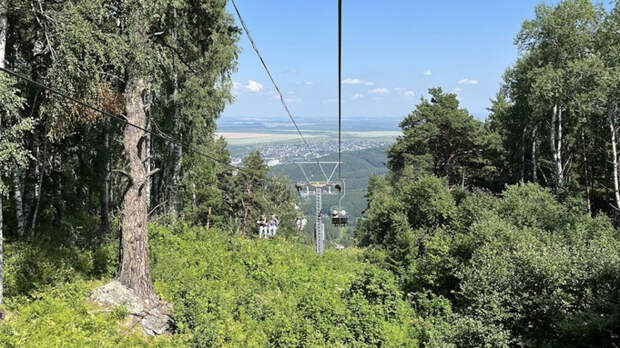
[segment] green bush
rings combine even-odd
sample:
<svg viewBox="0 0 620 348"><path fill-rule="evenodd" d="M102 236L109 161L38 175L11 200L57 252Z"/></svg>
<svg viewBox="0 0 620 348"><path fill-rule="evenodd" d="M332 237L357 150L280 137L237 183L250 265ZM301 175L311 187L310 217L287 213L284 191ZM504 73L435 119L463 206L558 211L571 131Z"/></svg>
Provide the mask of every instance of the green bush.
<svg viewBox="0 0 620 348"><path fill-rule="evenodd" d="M462 190L455 194L459 201L456 206L439 179L421 177L413 181L395 182L398 194L388 197L375 194L370 197L366 218L359 231L371 248L366 259L399 275L401 288L413 301L419 324L424 327L422 342L433 345L478 346L589 346L612 346L620 343L619 319L617 299L620 292L620 241L608 218L603 216L591 217L577 197L563 197L561 201L548 190L532 184L509 186L500 198L486 193L465 194ZM443 310L428 310L437 307Z"/></svg>
<svg viewBox="0 0 620 348"><path fill-rule="evenodd" d="M5 347L143 347L177 347L177 343L182 344L180 340L176 342L169 337L151 338L145 336L138 331L121 325L117 311L110 313L103 312L95 306L87 303L85 299L94 288L103 283L76 280L71 283L59 284L27 297L21 296L9 298L4 307L7 312L7 317L0 326L0 346Z"/></svg>
<svg viewBox="0 0 620 348"><path fill-rule="evenodd" d="M35 243L15 242L5 244L4 257L4 279L5 295L9 297L28 294L49 285L64 283L80 278L84 279L111 275L114 270L110 265L114 265L113 259L114 251L113 247L106 245L94 251L90 249L81 249L75 246L71 247L56 243Z"/></svg>
<svg viewBox="0 0 620 348"><path fill-rule="evenodd" d="M173 234L167 227L152 225L151 232L152 271L156 290L167 300L173 303L179 334L190 337L188 346L306 347L415 346L418 332L410 323L411 309L404 300L396 279L391 273L359 261L359 252L352 250L341 251L329 250L322 256L316 255L311 248L282 239L268 240L255 240L230 237L215 229L208 231L201 228L188 227L183 233Z"/></svg>

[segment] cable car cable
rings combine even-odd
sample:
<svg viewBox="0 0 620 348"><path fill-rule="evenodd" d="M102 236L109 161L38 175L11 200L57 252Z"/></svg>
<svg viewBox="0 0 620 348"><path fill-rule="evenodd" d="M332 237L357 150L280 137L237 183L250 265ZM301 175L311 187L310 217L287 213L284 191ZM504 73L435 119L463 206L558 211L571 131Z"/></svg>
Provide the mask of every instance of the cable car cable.
<svg viewBox="0 0 620 348"><path fill-rule="evenodd" d="M241 15L239 10L236 4L235 0L231 0L233 6L241 24L251 44L253 49L257 55L261 63L273 85L285 110L296 129L298 134L309 150L315 157L318 164L318 159L319 157L312 148L309 143L303 135L289 108L281 91L272 75L259 50L253 39L247 26Z"/></svg>
<svg viewBox="0 0 620 348"><path fill-rule="evenodd" d="M342 124L342 62L342 0L338 0L338 145L339 179L342 179L342 158L341 156L342 150L341 146L342 142L341 132Z"/></svg>

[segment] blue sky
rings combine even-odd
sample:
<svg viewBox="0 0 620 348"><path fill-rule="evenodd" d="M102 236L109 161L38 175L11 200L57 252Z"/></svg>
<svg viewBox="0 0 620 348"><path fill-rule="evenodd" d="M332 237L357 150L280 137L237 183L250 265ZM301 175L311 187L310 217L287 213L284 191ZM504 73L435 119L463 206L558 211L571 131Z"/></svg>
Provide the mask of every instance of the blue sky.
<svg viewBox="0 0 620 348"><path fill-rule="evenodd" d="M479 119L486 117L490 99L497 93L504 70L515 62L519 51L512 43L524 19L532 18L534 8L540 1L529 0L409 1L343 0L343 115L348 119L380 118L401 119L410 112L430 87L439 86L458 95L462 105ZM258 46L296 117L306 120L335 119L337 112L337 0L237 0L237 4ZM220 120L229 121L241 118L281 118L286 116L271 84L244 34L240 42L242 51L239 58L238 71L233 75L235 102L226 108Z"/></svg>

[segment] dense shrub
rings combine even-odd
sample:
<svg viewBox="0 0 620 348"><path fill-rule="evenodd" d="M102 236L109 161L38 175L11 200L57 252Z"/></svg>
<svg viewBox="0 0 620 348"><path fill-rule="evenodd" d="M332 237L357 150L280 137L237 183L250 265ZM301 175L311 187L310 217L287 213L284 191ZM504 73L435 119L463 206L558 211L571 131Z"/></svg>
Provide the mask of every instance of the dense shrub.
<svg viewBox="0 0 620 348"><path fill-rule="evenodd" d="M109 276L114 272L115 268L118 250L118 244L106 243L96 249L83 249L73 246L67 246L61 243L32 243L16 242L6 244L4 252L4 279L5 295L10 297L28 294L49 285L59 284L81 278L86 279L96 277Z"/></svg>
<svg viewBox="0 0 620 348"><path fill-rule="evenodd" d="M393 182L396 193L388 197L378 194L371 194L365 222L359 226L359 233L371 248L366 259L393 272L400 277L401 289L409 296L424 325L432 329L424 330L424 342L462 346L554 346L617 345L619 341L618 301L620 273L620 242L616 231L605 216L588 216L584 205L575 197L561 197L562 202L548 190L529 184L509 186L500 198L484 193L467 194L461 190L450 196L440 180L421 177L413 181L409 178ZM442 311L429 310L438 306Z"/></svg>
<svg viewBox="0 0 620 348"><path fill-rule="evenodd" d="M284 240L250 240L228 237L216 230L207 231L200 228L188 228L182 233L175 234L163 226L151 226L153 265L153 274L156 289L164 298L173 303L179 333L191 336L189 346L305 347L415 346L419 329L411 325L412 310L405 300L392 273L359 261L357 251L328 251L322 256L315 255L311 248Z"/></svg>

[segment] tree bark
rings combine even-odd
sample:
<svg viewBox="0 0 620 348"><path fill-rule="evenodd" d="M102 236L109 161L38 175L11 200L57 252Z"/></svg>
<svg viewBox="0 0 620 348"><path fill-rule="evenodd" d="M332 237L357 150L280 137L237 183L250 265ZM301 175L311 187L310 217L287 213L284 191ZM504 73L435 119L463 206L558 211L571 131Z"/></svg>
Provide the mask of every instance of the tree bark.
<svg viewBox="0 0 620 348"><path fill-rule="evenodd" d="M146 128L149 133L146 134L146 156L145 158L146 172L150 173L152 169L152 164L151 160L152 152L152 139L151 132L152 128L150 115L147 115L147 126ZM147 211L151 206L151 196L152 180L152 176L148 176L146 184L145 192L147 196L146 198L147 204Z"/></svg>
<svg viewBox="0 0 620 348"><path fill-rule="evenodd" d="M614 198L615 196L616 209L620 209L620 191L618 177L618 161L616 128L615 123L612 116L610 114L609 121L609 125L611 133L612 160L613 170Z"/></svg>
<svg viewBox="0 0 620 348"><path fill-rule="evenodd" d="M0 0L0 67L4 68L5 64L6 35L7 29L7 22L8 0ZM3 192L0 192L0 306L3 302ZM0 129L2 129L2 116L0 116ZM2 188L2 179L0 176L0 188Z"/></svg>
<svg viewBox="0 0 620 348"><path fill-rule="evenodd" d="M583 155L583 163L585 182L587 205L588 212L591 216L592 213L591 204L591 195L590 186L589 169L588 171L589 163L587 153L586 141L584 132L582 129L581 134L581 140Z"/></svg>
<svg viewBox="0 0 620 348"><path fill-rule="evenodd" d="M183 153L183 147L180 143L174 145L174 149L175 153L174 160L172 187L172 194L171 201L173 214L176 214L179 206L178 197L178 190L181 183L181 172ZM181 142L183 138L179 119L177 119L176 106L178 94L178 75L176 71L173 74L173 104L174 112L175 132Z"/></svg>
<svg viewBox="0 0 620 348"><path fill-rule="evenodd" d="M101 240L110 229L109 213L110 199L109 189L110 185L110 157L109 153L110 151L109 126L109 120L105 119L103 126L103 141L102 143L103 147L101 157L102 163L100 165L103 170L101 183L100 184L100 224L99 239Z"/></svg>
<svg viewBox="0 0 620 348"><path fill-rule="evenodd" d="M36 143L37 158L36 171L36 176L37 180L34 185L34 209L31 215L30 232L30 237L34 238L35 234L35 230L40 206L42 187L44 180L46 170L44 158L47 156L47 143L44 138L44 143L41 150L40 142L38 136L35 135Z"/></svg>
<svg viewBox="0 0 620 348"><path fill-rule="evenodd" d="M25 219L23 211L23 176L21 173L21 169L16 168L13 174L14 193L15 205L15 210L17 226L17 233L19 239L23 238L25 230Z"/></svg>
<svg viewBox="0 0 620 348"><path fill-rule="evenodd" d="M245 202L245 200L242 200L243 205L244 209L244 216L242 232L242 236L246 238L247 232L247 222L249 211L249 202ZM246 192L247 194L247 200L250 200L250 196L253 182L253 178L252 177L249 183L248 183Z"/></svg>
<svg viewBox="0 0 620 348"><path fill-rule="evenodd" d="M63 184L62 161L62 156L60 153L55 156L54 161L54 183L55 187L54 200L53 206L55 211L54 216L53 224L54 228L59 229L61 228L63 214L65 205L64 206L63 191Z"/></svg>
<svg viewBox="0 0 620 348"><path fill-rule="evenodd" d="M143 162L146 146L144 142L146 135L144 131L130 125L126 125L124 130L123 143L128 160L129 183L123 201L122 235L121 246L122 261L119 280L123 285L132 290L143 299L151 300L155 299L150 273L148 249L147 218L148 214L147 197L145 186L147 182L147 175L145 166ZM136 67L130 66L128 70L128 77L124 95L126 100L126 116L128 122L143 128L146 122L145 106L143 100L143 95L146 89L146 82L138 73Z"/></svg>
<svg viewBox="0 0 620 348"><path fill-rule="evenodd" d="M557 187L561 187L564 183L562 163L562 157L561 153L562 147L562 111L561 107L555 104L553 108L551 121L550 134L550 145L552 157L554 163L556 178L556 183Z"/></svg>
<svg viewBox="0 0 620 348"><path fill-rule="evenodd" d="M526 135L525 137L526 131L524 130L523 129L522 133L520 151L521 156L520 175L520 183L524 183L525 181L525 145Z"/></svg>
<svg viewBox="0 0 620 348"><path fill-rule="evenodd" d="M532 149L531 153L532 169L532 181L533 183L537 183L537 157L536 153L537 147L536 149L536 144L537 126L535 126L532 131Z"/></svg>

